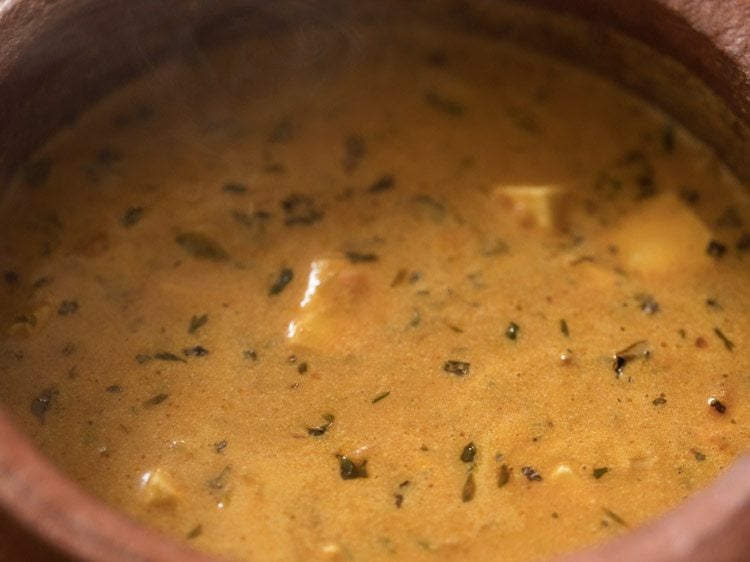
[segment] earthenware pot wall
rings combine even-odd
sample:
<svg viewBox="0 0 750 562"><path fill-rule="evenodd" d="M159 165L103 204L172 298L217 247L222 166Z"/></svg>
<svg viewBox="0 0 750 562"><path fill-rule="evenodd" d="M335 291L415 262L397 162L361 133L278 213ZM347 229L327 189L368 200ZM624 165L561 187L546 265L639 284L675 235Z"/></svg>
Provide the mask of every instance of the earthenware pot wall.
<svg viewBox="0 0 750 562"><path fill-rule="evenodd" d="M322 37L360 18L425 18L445 27L460 27L560 53L614 78L668 111L711 144L744 180L750 179L750 8L747 1L649 0L505 0L383 0L355 2L344 0L301 1L225 0L0 0L0 185L45 138L78 116L82 110L129 78L148 71L165 57L193 57L208 45L244 34L272 34L276 29L304 24L318 30ZM0 505L7 515L0 518L0 559L53 560L60 556L40 544L50 544L73 559L124 562L142 561L209 560L139 527L99 502L71 483L43 458L0 409ZM712 488L700 495L674 515L599 551L566 560L580 562L597 560L742 561L750 550L750 460L744 459Z"/></svg>

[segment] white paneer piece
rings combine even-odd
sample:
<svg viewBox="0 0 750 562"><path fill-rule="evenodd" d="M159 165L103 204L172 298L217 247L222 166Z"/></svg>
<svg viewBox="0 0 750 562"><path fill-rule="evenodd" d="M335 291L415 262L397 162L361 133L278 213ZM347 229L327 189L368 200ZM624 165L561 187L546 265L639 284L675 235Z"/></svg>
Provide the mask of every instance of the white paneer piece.
<svg viewBox="0 0 750 562"><path fill-rule="evenodd" d="M172 477L165 469L158 468L153 470L143 473L141 477L141 486L143 502L150 507L164 506L163 507L175 505L178 499L178 493Z"/></svg>
<svg viewBox="0 0 750 562"><path fill-rule="evenodd" d="M681 200L674 193L666 193L643 202L606 235L607 243L616 247L619 260L625 270L643 274L666 273L677 271L687 271L711 265L711 258L707 255L706 248L711 239L711 232L698 216Z"/></svg>
<svg viewBox="0 0 750 562"><path fill-rule="evenodd" d="M362 320L357 313L370 291L367 275L364 269L351 264L347 259L334 257L318 259L311 263L306 289L299 305L299 311L288 326L287 333L290 342L312 349L340 349L349 334L358 327Z"/></svg>
<svg viewBox="0 0 750 562"><path fill-rule="evenodd" d="M545 231L556 231L563 230L566 226L565 208L567 191L563 188L557 186L543 185L531 185L527 186L498 186L493 189L492 196L521 226L532 228L538 228Z"/></svg>

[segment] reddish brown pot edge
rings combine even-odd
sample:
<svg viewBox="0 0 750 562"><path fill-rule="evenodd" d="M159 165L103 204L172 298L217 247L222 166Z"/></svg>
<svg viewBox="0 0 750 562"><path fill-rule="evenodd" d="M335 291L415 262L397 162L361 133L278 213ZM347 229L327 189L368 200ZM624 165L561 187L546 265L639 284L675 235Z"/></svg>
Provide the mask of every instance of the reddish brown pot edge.
<svg viewBox="0 0 750 562"><path fill-rule="evenodd" d="M6 413L0 410L0 501L25 527L33 529L45 539L67 553L83 560L117 562L164 562L168 561L209 562L214 559L203 556L135 523L93 497L71 481L44 456L16 426Z"/></svg>
<svg viewBox="0 0 750 562"><path fill-rule="evenodd" d="M599 22L619 30L646 43L657 51L680 62L688 68L726 102L731 110L746 123L750 123L750 4L745 0L730 0L718 2L701 0L634 0L607 2L599 0L525 0L531 3L560 12L582 16L590 21Z"/></svg>
<svg viewBox="0 0 750 562"><path fill-rule="evenodd" d="M69 553L83 559L118 562L165 561L206 562L212 560L188 550L151 531L144 529L101 503L73 484L40 454L4 413L0 410L0 502L11 510L14 516ZM741 1L716 3L691 0L637 0L605 3L595 0L580 0L575 6L564 0L530 0L537 4L612 24L642 39L690 67L714 89L746 123L750 114L750 50L748 46L750 4ZM565 562L591 562L595 560L710 561L742 561L750 549L750 458L744 457L711 487L698 495L672 514L638 531L595 550L565 558ZM47 10L49 2L36 2L40 10ZM641 17L649 5L648 12L657 16L650 19ZM11 36L9 42L24 41L22 36ZM665 25L672 30L669 34L662 33Z"/></svg>
<svg viewBox="0 0 750 562"><path fill-rule="evenodd" d="M746 562L750 557L750 455L744 454L718 480L667 515L629 534L588 551L562 558L557 562L632 562L637 561L660 562Z"/></svg>

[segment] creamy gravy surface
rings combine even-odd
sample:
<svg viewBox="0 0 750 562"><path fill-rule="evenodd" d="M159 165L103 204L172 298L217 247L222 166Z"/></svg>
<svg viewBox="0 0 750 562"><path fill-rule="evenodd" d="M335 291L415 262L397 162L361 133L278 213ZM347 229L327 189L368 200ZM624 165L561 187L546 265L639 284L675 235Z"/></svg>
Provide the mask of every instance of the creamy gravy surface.
<svg viewBox="0 0 750 562"><path fill-rule="evenodd" d="M750 429L750 216L747 191L708 150L677 125L614 86L571 66L486 39L415 29L363 29L351 30L334 62L300 47L299 35L243 43L163 67L101 103L49 142L3 191L0 206L0 398L38 445L77 482L132 517L205 551L240 560L536 560L615 537L672 508L716 477L747 446Z"/></svg>

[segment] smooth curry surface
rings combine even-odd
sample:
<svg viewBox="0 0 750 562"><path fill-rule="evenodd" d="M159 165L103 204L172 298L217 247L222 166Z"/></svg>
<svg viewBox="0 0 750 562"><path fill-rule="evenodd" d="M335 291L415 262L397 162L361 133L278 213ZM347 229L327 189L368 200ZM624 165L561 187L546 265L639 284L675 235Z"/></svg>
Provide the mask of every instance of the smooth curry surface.
<svg viewBox="0 0 750 562"><path fill-rule="evenodd" d="M372 25L330 37L312 51L303 33L244 43L168 65L106 100L54 138L2 191L0 202L0 398L43 450L77 482L128 514L202 550L240 560L536 560L608 539L667 511L715 478L747 445L750 434L750 206L748 192L708 149L667 118L617 88L578 69L492 40L421 29L378 29Z"/></svg>

